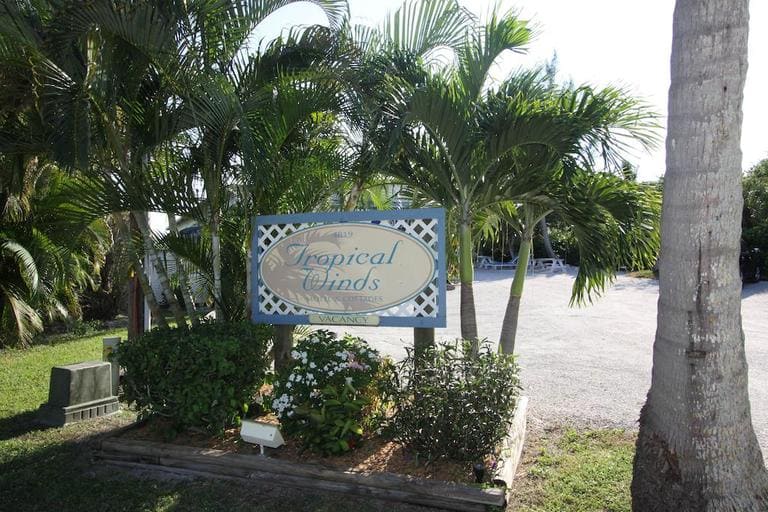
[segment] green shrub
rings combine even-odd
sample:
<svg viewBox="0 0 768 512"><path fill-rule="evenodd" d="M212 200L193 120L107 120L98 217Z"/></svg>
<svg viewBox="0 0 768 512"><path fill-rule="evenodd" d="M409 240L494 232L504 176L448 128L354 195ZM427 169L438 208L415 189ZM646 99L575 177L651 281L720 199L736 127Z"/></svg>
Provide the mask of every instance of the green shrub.
<svg viewBox="0 0 768 512"><path fill-rule="evenodd" d="M292 363L278 374L273 386L271 408L280 420L283 432L300 440L304 447L326 455L342 453L354 448L366 433L376 429L381 423L383 407L380 384L389 380L378 376L388 367L376 351L370 348L364 340L349 336L339 339L334 333L324 330L317 330L298 342L291 353Z"/></svg>
<svg viewBox="0 0 768 512"><path fill-rule="evenodd" d="M394 414L391 424L392 436L420 456L432 460L443 457L460 461L479 462L492 453L508 431L520 389L517 364L512 356L494 353L488 344L484 344L476 358L471 358L468 344L457 342L430 349L416 365L412 353L398 365L398 388L394 396Z"/></svg>
<svg viewBox="0 0 768 512"><path fill-rule="evenodd" d="M268 349L272 331L268 326L256 326L246 323L203 323L199 327L164 330L155 329L132 341L121 343L118 350L119 363L126 370L123 382L123 399L137 407L140 417L157 416L169 419L172 425L170 435L191 427L200 428L212 433L220 433L229 426L238 424L242 415L246 412L256 390L263 383L268 363Z"/></svg>

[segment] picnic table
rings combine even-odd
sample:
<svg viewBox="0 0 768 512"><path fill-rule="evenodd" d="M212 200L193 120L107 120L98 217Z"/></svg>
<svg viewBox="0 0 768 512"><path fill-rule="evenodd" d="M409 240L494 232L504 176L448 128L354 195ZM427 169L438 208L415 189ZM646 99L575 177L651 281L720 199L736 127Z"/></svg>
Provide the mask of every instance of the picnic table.
<svg viewBox="0 0 768 512"><path fill-rule="evenodd" d="M566 267L563 259L557 258L537 258L535 260L534 269L539 270L548 271L551 273L557 271L565 271Z"/></svg>

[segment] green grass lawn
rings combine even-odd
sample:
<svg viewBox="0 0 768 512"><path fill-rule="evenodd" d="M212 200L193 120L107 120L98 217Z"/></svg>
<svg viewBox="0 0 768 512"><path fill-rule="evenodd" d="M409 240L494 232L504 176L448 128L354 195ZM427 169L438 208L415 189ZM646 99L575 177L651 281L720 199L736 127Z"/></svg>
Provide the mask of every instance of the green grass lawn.
<svg viewBox="0 0 768 512"><path fill-rule="evenodd" d="M109 418L57 428L42 429L34 423L35 410L47 400L49 375L51 366L101 358L101 339L105 336L125 336L125 330L114 330L94 335L36 346L30 349L0 351L0 511L220 511L367 511L388 510L401 512L433 509L396 505L375 500L310 491L271 487L255 482L246 485L234 482L188 480L152 477L103 466L93 459L93 449L104 434L134 420L133 413L125 411ZM632 435L618 431L566 432L529 438L525 460L525 474L516 481L512 510L570 512L603 511L620 512L630 510L628 493L633 447Z"/></svg>
<svg viewBox="0 0 768 512"><path fill-rule="evenodd" d="M266 511L284 512L305 510L339 512L390 510L403 511L428 510L415 507L391 507L377 500L359 499L334 494L267 487L256 482L246 485L231 482L149 478L144 475L115 470L93 461L93 449L100 438L109 431L132 422L135 415L126 411L111 417L64 427L42 429L34 423L35 410L47 400L50 370L51 366L101 358L103 336L125 336L125 331L115 330L77 339L35 346L29 349L0 351L0 511L127 511Z"/></svg>
<svg viewBox="0 0 768 512"><path fill-rule="evenodd" d="M83 361L102 359L102 338L109 336L120 336L124 338L127 334L125 328L101 332L97 335L38 345L22 350L0 350L0 419L6 419L20 413L34 409L47 400L48 382L51 367Z"/></svg>
<svg viewBox="0 0 768 512"><path fill-rule="evenodd" d="M631 510L630 491L635 435L621 430L607 430L585 431L568 430L535 436L527 444L523 463L526 472L515 481L511 510L530 512L627 512Z"/></svg>

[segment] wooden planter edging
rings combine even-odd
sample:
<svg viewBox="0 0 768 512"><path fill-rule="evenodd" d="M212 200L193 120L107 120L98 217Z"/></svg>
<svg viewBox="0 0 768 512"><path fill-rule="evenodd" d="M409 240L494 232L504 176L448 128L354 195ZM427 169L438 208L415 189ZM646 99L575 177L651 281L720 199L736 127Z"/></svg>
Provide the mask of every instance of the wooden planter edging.
<svg viewBox="0 0 768 512"><path fill-rule="evenodd" d="M318 465L292 462L255 455L238 454L214 449L204 449L153 442L115 438L109 438L102 441L99 457L110 464L148 470L159 470L173 473L213 478L257 481L279 485L339 492L436 507L452 510L483 511L489 506L503 506L505 502L505 490L500 488L480 488L456 483L442 482L390 473L369 473L335 470Z"/></svg>
<svg viewBox="0 0 768 512"><path fill-rule="evenodd" d="M319 465L293 462L256 455L240 454L225 451L114 437L103 439L98 457L111 465L211 478L261 482L284 486L324 490L463 511L485 511L490 506L504 507L520 460L525 437L528 397L520 397L509 432L501 447L501 460L494 472L493 483L507 488L482 488L456 483L438 481L384 472L357 472L334 469ZM118 430L123 432L131 426Z"/></svg>
<svg viewBox="0 0 768 512"><path fill-rule="evenodd" d="M501 450L501 461L494 472L493 482L504 486L510 491L515 475L520 462L525 439L528 400L528 397L523 396L518 399L514 416L507 436L502 443Z"/></svg>

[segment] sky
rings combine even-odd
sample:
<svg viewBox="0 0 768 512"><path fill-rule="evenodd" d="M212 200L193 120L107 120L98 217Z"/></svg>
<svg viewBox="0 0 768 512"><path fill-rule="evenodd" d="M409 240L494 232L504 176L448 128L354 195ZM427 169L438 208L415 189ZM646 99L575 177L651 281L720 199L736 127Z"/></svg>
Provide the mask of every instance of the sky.
<svg viewBox="0 0 768 512"><path fill-rule="evenodd" d="M499 76L518 67L528 68L548 61L556 52L559 66L558 80L597 86L620 86L645 101L665 120L670 75L669 70L674 0L510 0L500 2L503 9L513 9L519 12L521 18L531 20L537 28L537 34L526 55L510 54L502 58L495 72ZM762 58L763 49L768 49L768 30L758 30L757 27L768 27L768 1L754 0L750 4L749 66L745 88L744 119L742 138L743 168L747 169L768 156L768 137L762 123L768 116L768 59ZM303 2L285 7L266 19L257 37L271 38L279 34L284 27L325 22L319 7ZM391 11L401 5L401 0L349 0L352 22L376 25ZM664 132L660 132L662 139L657 149L650 153L638 150L628 159L636 166L640 180L652 180L662 175L665 169ZM495 2L490 0L460 0L461 4L482 17Z"/></svg>

